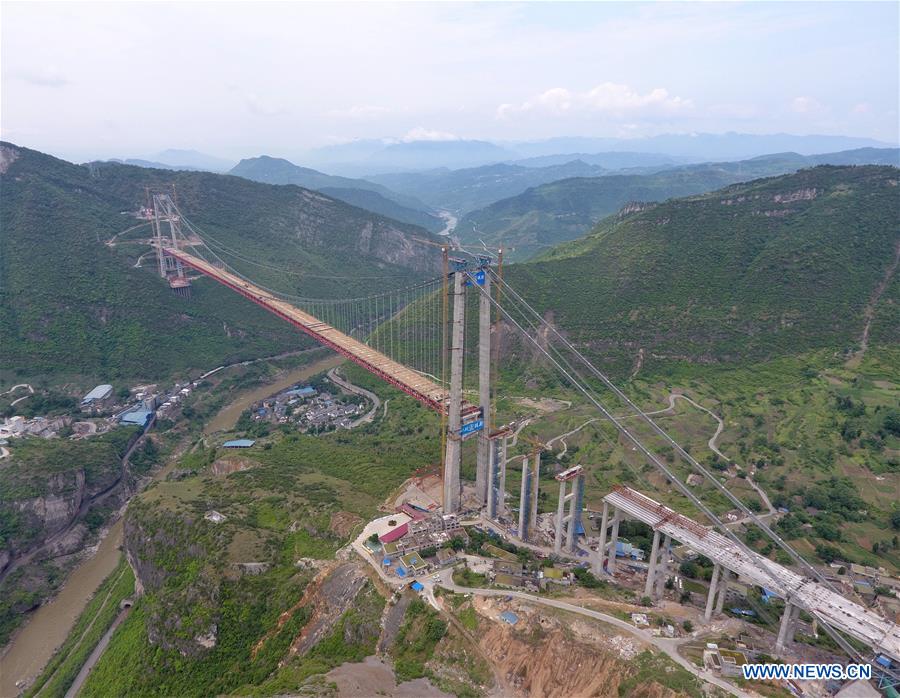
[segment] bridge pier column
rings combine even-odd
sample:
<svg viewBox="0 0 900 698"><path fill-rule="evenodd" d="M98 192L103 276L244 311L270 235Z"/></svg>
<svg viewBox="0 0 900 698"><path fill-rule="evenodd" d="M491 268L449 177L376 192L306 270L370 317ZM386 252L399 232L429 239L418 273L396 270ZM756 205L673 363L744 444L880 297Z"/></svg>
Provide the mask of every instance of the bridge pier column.
<svg viewBox="0 0 900 698"><path fill-rule="evenodd" d="M537 525L538 502L540 469L540 462L541 454L540 450L535 450L533 457L533 469L531 475L531 491L529 525L529 530L534 530Z"/></svg>
<svg viewBox="0 0 900 698"><path fill-rule="evenodd" d="M522 473L518 525L518 536L521 541L527 541L527 537L529 518L529 498L528 500L530 472L529 471L529 461L526 455L522 461Z"/></svg>
<svg viewBox="0 0 900 698"><path fill-rule="evenodd" d="M720 578L718 596L715 611L716 614L721 614L723 611L725 599L727 595L728 583L728 579L731 573L727 568L722 568Z"/></svg>
<svg viewBox="0 0 900 698"><path fill-rule="evenodd" d="M775 651L779 653L784 651L785 642L788 640L789 631L792 621L794 613L794 606L790 602L786 602L781 620L775 646Z"/></svg>
<svg viewBox="0 0 900 698"><path fill-rule="evenodd" d="M476 469L476 496L478 500L479 506L485 506L489 493L489 464L491 443L489 437L490 427L490 378L491 346L490 333L491 329L490 278L489 274L485 272L482 292L479 299L479 400L484 426L478 437Z"/></svg>
<svg viewBox="0 0 900 698"><path fill-rule="evenodd" d="M451 325L450 359L451 369L448 414L448 425L444 472L443 493L443 504L444 514L459 512L461 494L460 475L461 443L460 437L463 370L463 342L465 322L465 289L463 285L463 273L457 270L453 275L453 317Z"/></svg>
<svg viewBox="0 0 900 698"><path fill-rule="evenodd" d="M606 542L608 521L608 503L604 500L603 505L600 532L599 546L594 561L593 573L597 577L604 572L604 563Z"/></svg>
<svg viewBox="0 0 900 698"><path fill-rule="evenodd" d="M721 568L719 564L715 564L711 578L709 591L707 597L704 615L705 621L710 621L712 614L717 587Z"/></svg>
<svg viewBox="0 0 900 698"><path fill-rule="evenodd" d="M664 587L669 575L669 564L671 544L671 537L666 535L659 551L660 559L657 565L656 581L655 598L661 598L664 591Z"/></svg>
<svg viewBox="0 0 900 698"><path fill-rule="evenodd" d="M614 576L616 568L616 549L618 541L618 537L620 517L620 510L615 506L612 525L612 530L609 551L609 560L607 567L610 575Z"/></svg>
<svg viewBox="0 0 900 698"><path fill-rule="evenodd" d="M498 470L498 484L497 503L496 508L498 517L507 515L505 500L505 486L508 445L508 435L503 435L502 442L499 451L499 462L495 466Z"/></svg>
<svg viewBox="0 0 900 698"><path fill-rule="evenodd" d="M554 551L557 555L561 552L564 533L565 507L566 501L566 481L560 481L559 486L558 509L557 508L554 544Z"/></svg>
<svg viewBox="0 0 900 698"><path fill-rule="evenodd" d="M650 555L644 592L644 596L651 596L654 584L656 568L659 550L660 538L660 533L657 529L654 533L651 551Z"/></svg>

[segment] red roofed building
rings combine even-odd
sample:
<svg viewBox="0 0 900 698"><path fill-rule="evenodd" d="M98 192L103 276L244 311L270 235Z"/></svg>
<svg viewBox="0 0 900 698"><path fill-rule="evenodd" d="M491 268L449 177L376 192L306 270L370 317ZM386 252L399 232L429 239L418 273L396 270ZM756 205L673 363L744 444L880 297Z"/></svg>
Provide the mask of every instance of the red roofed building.
<svg viewBox="0 0 900 698"><path fill-rule="evenodd" d="M420 521L425 519L428 515L420 510L404 502L398 509L399 512L403 512L409 516L415 521Z"/></svg>
<svg viewBox="0 0 900 698"><path fill-rule="evenodd" d="M390 543L398 540L408 533L408 522L407 522L380 536L379 539L381 543Z"/></svg>

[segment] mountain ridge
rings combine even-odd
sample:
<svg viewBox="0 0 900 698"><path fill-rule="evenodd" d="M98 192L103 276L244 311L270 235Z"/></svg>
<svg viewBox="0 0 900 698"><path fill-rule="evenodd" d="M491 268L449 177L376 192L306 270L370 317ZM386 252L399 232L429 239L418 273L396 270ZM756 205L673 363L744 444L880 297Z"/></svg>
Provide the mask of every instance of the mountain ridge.
<svg viewBox="0 0 900 698"><path fill-rule="evenodd" d="M766 359L787 353L797 354L827 347L839 352L852 349L862 335L866 305L891 264L900 236L900 199L897 195L899 169L889 166L816 167L789 174L741 183L708 193L664 202L602 221L590 235L560 246L531 262L511 265L504 273L520 294L534 299L537 310L552 310L555 323L597 360L625 371L642 349L650 361L722 362ZM900 340L900 280L893 276L872 322L873 343L892 343Z"/></svg>
<svg viewBox="0 0 900 698"><path fill-rule="evenodd" d="M124 377L153 379L191 368L210 368L224 363L313 345L289 326L207 279L195 280L191 300L176 299L150 268L136 266L149 247L140 242L148 234L140 229L109 244L102 243L139 222L124 213L143 204L146 188L175 187L180 206L196 225L232 249L276 267L303 270L304 274L288 276L260 266L243 270L270 287L312 297L337 297L366 293L374 288L436 273L440 264L436 250L415 240L432 237L423 229L375 215L310 190L261 184L240 178L201 172L175 172L112 164L76 165L5 142L0 146L2 248L0 271L4 282L0 297L0 341L9 367L19 367L16 376L27 377L63 371L89 376L84 382L102 382ZM227 261L241 271L240 258Z"/></svg>
<svg viewBox="0 0 900 698"><path fill-rule="evenodd" d="M606 216L611 215L630 202L649 202L698 194L737 182L781 174L820 164L885 164L900 165L900 149L878 149L868 148L806 157L795 153L778 153L742 161L692 164L646 173L639 168L635 171L616 172L596 178L573 178L546 183L509 198L500 200L461 217L455 233L465 243L476 243L482 240L491 245L509 248L513 259L525 259L553 245L577 238Z"/></svg>

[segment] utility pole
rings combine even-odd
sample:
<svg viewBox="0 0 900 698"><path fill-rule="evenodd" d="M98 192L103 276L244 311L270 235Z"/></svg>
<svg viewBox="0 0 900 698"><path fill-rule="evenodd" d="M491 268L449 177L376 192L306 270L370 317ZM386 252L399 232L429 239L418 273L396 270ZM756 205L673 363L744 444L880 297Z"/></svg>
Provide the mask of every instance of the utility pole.
<svg viewBox="0 0 900 698"><path fill-rule="evenodd" d="M443 483L444 514L459 512L461 495L460 476L461 444L462 437L460 433L461 421L465 316L465 298L464 273L465 263L453 261L453 318L450 329L450 383L448 413L448 428Z"/></svg>

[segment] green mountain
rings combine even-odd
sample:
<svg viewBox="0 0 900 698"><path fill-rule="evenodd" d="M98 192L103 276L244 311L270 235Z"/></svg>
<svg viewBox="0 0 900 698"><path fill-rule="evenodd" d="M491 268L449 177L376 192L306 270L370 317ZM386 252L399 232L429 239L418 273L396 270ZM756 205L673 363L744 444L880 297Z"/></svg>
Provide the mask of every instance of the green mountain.
<svg viewBox="0 0 900 698"><path fill-rule="evenodd" d="M481 208L498 200L517 195L530 187L566 178L577 177L596 177L606 173L603 167L576 160L570 162L542 167L536 167L502 163L456 170L438 169L428 171L377 175L369 177L370 180L417 198L436 208L447 209L462 214Z"/></svg>
<svg viewBox="0 0 900 698"><path fill-rule="evenodd" d="M264 183L281 185L292 184L318 191L350 204L399 221L420 226L432 232L439 232L444 226L443 220L432 214L428 206L413 197L399 194L383 186L365 180L329 175L313 169L298 166L285 159L262 156L243 160L230 170L229 174Z"/></svg>
<svg viewBox="0 0 900 698"><path fill-rule="evenodd" d="M152 255L137 269L140 257L149 251L147 225L104 244L138 223L129 213L144 203L146 187L174 189L181 209L202 230L256 265L225 255L226 261L270 287L310 297L348 297L430 275L441 268L435 249L414 240L430 236L420 228L387 219L305 189L261 184L235 177L199 172L175 172L112 164L75 165L6 142L0 145L0 179L3 195L0 204L0 279L0 346L6 378L32 378L49 374L84 375L84 383L123 378L157 378L190 368L211 368L224 362L274 354L310 343L287 325L207 279L196 280L191 300L176 298L154 272ZM297 270L288 276L268 266Z"/></svg>
<svg viewBox="0 0 900 698"><path fill-rule="evenodd" d="M855 164L900 164L900 150L867 148L851 151L806 157L795 153L781 153L738 162L710 163L686 166L659 172L640 172L599 177L567 179L532 188L517 196L501 200L463 217L456 228L456 234L463 242L476 244L480 241L509 249L510 259L524 260L560 243L580 237L601 219L634 202L660 201L710 191L729 184L785 173L820 164L850 165Z"/></svg>
<svg viewBox="0 0 900 698"><path fill-rule="evenodd" d="M758 360L825 347L840 350L857 346L871 312L870 342L886 344L900 340L900 283L892 273L900 253L900 169L881 166L843 167L820 166L793 174L735 185L712 193L645 206L604 221L587 237L559 247L533 262L513 265L504 273L514 287L540 310L552 313L554 322L591 355L626 372L643 353L648 363L658 359L703 362Z"/></svg>

